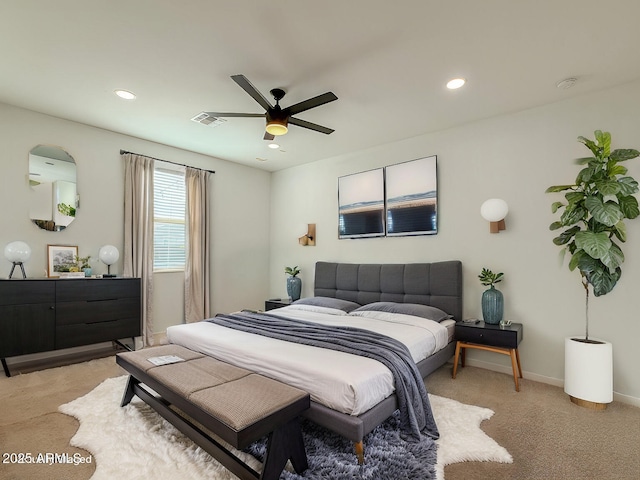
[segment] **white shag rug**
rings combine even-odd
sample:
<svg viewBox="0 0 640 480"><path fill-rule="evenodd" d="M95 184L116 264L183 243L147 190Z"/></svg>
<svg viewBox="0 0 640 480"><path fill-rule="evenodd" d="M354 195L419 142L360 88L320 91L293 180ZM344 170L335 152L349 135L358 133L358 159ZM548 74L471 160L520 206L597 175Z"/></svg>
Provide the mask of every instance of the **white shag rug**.
<svg viewBox="0 0 640 480"><path fill-rule="evenodd" d="M155 412L137 397L126 407L121 408L120 404L128 376L108 379L86 395L59 407L60 412L77 418L81 424L70 444L85 449L93 455L96 467L92 480L111 480L115 478L147 479L158 478L177 480L236 480L234 476ZM467 461L489 461L512 464L513 459L506 449L501 446L480 429L480 423L495 414L489 409L465 404L439 396L430 395L431 406L440 432L436 473L437 480L444 480L444 467L449 464ZM240 452L241 458L252 467L259 469L260 464L250 455Z"/></svg>

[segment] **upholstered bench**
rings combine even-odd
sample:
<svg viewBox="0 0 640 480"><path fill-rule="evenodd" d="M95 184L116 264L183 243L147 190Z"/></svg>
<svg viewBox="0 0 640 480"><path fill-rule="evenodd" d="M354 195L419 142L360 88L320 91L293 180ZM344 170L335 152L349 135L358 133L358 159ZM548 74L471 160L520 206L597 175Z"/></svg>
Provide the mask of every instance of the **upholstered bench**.
<svg viewBox="0 0 640 480"><path fill-rule="evenodd" d="M308 468L307 459L298 418L310 405L310 398L307 392L176 345L166 345L117 355L116 362L131 374L120 406L126 406L135 394L242 480L256 479L277 480L289 459L298 474ZM235 448L242 449L267 435L267 450L261 474L251 468L205 430L210 431ZM180 357L175 363L155 364L176 359L166 357ZM180 415L173 407L187 415Z"/></svg>

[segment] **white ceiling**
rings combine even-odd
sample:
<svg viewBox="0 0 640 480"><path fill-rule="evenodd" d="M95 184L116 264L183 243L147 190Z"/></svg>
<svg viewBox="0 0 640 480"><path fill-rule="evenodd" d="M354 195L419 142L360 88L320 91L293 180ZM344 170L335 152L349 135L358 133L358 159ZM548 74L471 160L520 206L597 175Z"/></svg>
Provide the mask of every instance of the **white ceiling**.
<svg viewBox="0 0 640 480"><path fill-rule="evenodd" d="M178 0L55 0L2 0L0 7L0 102L272 171L556 101L639 79L640 75L638 48L640 44L640 0L395 0ZM259 118L232 118L215 129L189 120L202 111L263 113L261 107L229 78L234 74L244 74L268 99L271 88L280 87L288 92L281 105L286 106L332 90L340 99L296 116L337 130L329 136L294 126L279 141L281 150L270 150L263 139L264 121ZM456 75L468 78L468 85L458 91L448 91L444 83ZM116 88L134 91L139 97L129 103L112 94ZM575 76L579 82L569 90L555 88L558 81Z"/></svg>

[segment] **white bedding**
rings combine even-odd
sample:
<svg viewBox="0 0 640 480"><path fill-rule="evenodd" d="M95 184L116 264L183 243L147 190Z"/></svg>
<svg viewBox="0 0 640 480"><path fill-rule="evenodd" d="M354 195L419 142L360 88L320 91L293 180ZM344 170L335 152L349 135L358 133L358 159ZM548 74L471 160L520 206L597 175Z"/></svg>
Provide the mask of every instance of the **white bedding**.
<svg viewBox="0 0 640 480"><path fill-rule="evenodd" d="M243 332L204 321L195 323L168 327L167 332L168 341L301 388L310 393L312 400L343 413L358 415L368 410L393 393L394 389L392 373L383 364L372 359L326 349L288 342ZM439 323L414 316L367 311L354 315L331 309L293 305L278 309L274 314L329 325L340 325L368 329L395 338L406 345L416 363L446 346L449 340L448 328Z"/></svg>

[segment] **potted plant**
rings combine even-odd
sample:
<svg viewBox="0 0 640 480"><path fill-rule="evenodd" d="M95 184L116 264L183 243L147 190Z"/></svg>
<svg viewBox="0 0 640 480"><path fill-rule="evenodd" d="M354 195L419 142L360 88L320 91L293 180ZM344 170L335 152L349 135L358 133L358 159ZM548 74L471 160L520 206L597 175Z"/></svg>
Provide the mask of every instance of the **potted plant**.
<svg viewBox="0 0 640 480"><path fill-rule="evenodd" d="M612 402L612 344L589 337L589 292L591 287L596 298L611 292L620 278L624 257L620 244L626 242L625 219L634 219L640 215L640 210L634 194L638 192L638 182L627 174L627 168L619 163L638 157L640 153L634 149L611 149L611 133L595 130L595 141L580 136L577 140L591 150L592 156L578 159L577 164L582 166L573 184L551 186L545 192L550 193L565 192L565 200L552 203L552 212L561 218L550 225L551 231L565 229L552 241L570 255L568 266L571 271L578 269L585 292L585 336L565 339L565 390L571 397L572 401L583 400L594 408L605 408L607 403ZM595 377L595 372L603 372L600 380Z"/></svg>
<svg viewBox="0 0 640 480"><path fill-rule="evenodd" d="M84 272L86 277L90 277L92 273L92 269L90 264L89 261L91 257L89 254L88 256L84 257L75 256L75 260L77 264L78 268L78 271L82 271Z"/></svg>
<svg viewBox="0 0 640 480"><path fill-rule="evenodd" d="M301 272L297 265L296 267L285 267L285 273L290 276L287 279L287 292L292 301L298 300L301 295L301 279L296 276Z"/></svg>
<svg viewBox="0 0 640 480"><path fill-rule="evenodd" d="M495 283L496 284L502 281L503 273L494 273L490 270L484 267L478 277L482 285L491 287L483 292L481 305L482 305L483 320L489 324L498 324L502 321L504 309L504 300L502 292L501 292L495 288Z"/></svg>

